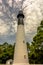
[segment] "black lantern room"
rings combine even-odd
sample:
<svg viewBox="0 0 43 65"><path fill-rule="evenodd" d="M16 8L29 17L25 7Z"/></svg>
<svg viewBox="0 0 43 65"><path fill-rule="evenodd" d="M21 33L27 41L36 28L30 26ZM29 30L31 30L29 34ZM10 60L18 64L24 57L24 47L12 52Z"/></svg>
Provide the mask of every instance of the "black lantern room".
<svg viewBox="0 0 43 65"><path fill-rule="evenodd" d="M19 11L18 16L17 14L18 21L18 25L24 25L23 19L24 17L23 11Z"/></svg>

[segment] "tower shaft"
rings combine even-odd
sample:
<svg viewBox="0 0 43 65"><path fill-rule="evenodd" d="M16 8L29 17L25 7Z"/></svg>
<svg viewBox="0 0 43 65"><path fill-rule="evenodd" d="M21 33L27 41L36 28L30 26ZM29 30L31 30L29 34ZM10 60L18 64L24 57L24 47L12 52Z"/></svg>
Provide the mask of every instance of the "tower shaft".
<svg viewBox="0 0 43 65"><path fill-rule="evenodd" d="M14 62L17 63L28 63L28 59L27 48L26 44L25 39L24 26L22 25L18 25L17 29L16 42L15 49Z"/></svg>
<svg viewBox="0 0 43 65"><path fill-rule="evenodd" d="M18 19L18 24L16 37L16 39L15 49L14 58L14 63L28 63L28 59L27 46L25 40L25 34L24 25L24 21L23 20L24 16L22 11L20 11L17 17Z"/></svg>

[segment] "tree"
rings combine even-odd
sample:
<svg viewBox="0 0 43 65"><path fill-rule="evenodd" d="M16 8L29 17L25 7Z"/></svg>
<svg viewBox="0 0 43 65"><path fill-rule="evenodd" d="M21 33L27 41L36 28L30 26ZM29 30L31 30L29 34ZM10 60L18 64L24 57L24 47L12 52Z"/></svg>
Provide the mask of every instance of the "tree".
<svg viewBox="0 0 43 65"><path fill-rule="evenodd" d="M4 63L2 64L6 63L7 60L12 59L13 59L13 55L14 49L14 45L8 44L6 41L4 44L0 45L0 63Z"/></svg>
<svg viewBox="0 0 43 65"><path fill-rule="evenodd" d="M43 55L43 20L42 20L39 27L37 29L37 34L34 36L33 41L31 47L32 48L30 54L31 56L30 57L31 63L36 63L41 64L43 63L43 57L42 59ZM33 61L34 61L35 62L33 62Z"/></svg>

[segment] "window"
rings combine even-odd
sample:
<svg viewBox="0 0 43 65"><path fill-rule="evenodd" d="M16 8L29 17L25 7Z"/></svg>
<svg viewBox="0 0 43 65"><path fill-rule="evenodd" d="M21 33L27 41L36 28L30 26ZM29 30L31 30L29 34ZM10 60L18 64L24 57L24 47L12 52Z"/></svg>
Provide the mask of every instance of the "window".
<svg viewBox="0 0 43 65"><path fill-rule="evenodd" d="M26 59L26 55L24 55L24 59Z"/></svg>
<svg viewBox="0 0 43 65"><path fill-rule="evenodd" d="M25 41L22 42L25 43Z"/></svg>

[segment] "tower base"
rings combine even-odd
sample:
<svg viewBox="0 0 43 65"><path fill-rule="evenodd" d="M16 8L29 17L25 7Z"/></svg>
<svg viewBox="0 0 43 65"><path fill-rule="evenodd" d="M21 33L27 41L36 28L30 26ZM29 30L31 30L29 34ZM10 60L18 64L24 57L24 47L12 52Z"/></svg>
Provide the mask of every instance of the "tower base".
<svg viewBox="0 0 43 65"><path fill-rule="evenodd" d="M11 65L31 65L28 63L14 63Z"/></svg>

